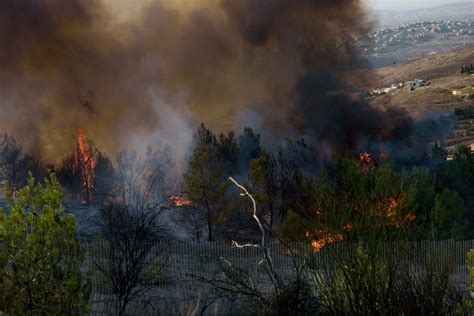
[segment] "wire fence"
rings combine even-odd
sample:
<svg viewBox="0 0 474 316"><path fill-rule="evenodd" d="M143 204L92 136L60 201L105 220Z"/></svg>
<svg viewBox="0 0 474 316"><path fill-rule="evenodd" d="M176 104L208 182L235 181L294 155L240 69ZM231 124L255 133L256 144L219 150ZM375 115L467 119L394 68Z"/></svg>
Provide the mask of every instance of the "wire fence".
<svg viewBox="0 0 474 316"><path fill-rule="evenodd" d="M228 314L238 302L224 301L213 295L211 283L202 280L218 279L222 277L223 264L231 263L235 267L249 272L258 282L259 286L268 288L270 281L258 266L263 257L260 249L256 247L239 248L226 241L208 242L168 242L164 241L146 245L146 255L150 258L157 258L162 268L160 282L138 296L126 311L129 315L182 315L189 314L197 309L206 310L211 314ZM468 295L471 282L468 270L467 255L470 249L474 249L474 240L441 240L432 241L389 242L382 244L377 255L379 259L393 259L407 267L421 270L428 263L434 264L435 269L441 272L447 266L451 274L452 280L459 290ZM304 265L310 273L324 273L332 270L340 258L349 258L355 254L357 245L350 242L341 242L327 245L317 252L310 245L303 243L295 243L286 246L276 242L267 244L275 268L282 278L287 278L294 274L296 266ZM109 244L101 239L83 244L83 260L82 271L91 282L90 315L116 315L117 301L111 290L110 280L98 268L98 264L117 259Z"/></svg>
<svg viewBox="0 0 474 316"><path fill-rule="evenodd" d="M219 241L202 243L188 242L160 242L150 247L150 255L163 256L164 278L163 282L141 297L130 311L131 314L156 314L164 311L170 311L179 305L181 309L169 314L184 314L193 309L198 301L215 300L211 295L211 285L202 279L217 279L222 272L223 259L240 269L251 272L264 288L269 281L257 266L262 257L261 249L254 247L237 248L228 242ZM435 270L440 271L448 267L453 281L461 292L468 293L471 282L467 266L467 252L474 247L474 240L457 241L453 240L433 241L393 242L384 244L379 255L383 258L391 258L414 269L423 269L428 262L434 264ZM356 244L348 242L341 242L325 246L319 251L314 251L310 245L302 243L291 244L287 247L280 243L269 243L268 248L276 270L283 278L288 277L295 271L295 263L299 265L304 264L311 273L327 272L334 268L336 261L344 257L350 257L356 252ZM91 302L91 313L99 315L114 308L114 298L107 290L105 282L96 277ZM98 257L106 257L110 255L105 244L89 243L86 247L87 253L85 263L93 270L93 261ZM221 305L222 312L232 310L232 306L224 306L222 302L214 301L216 306Z"/></svg>

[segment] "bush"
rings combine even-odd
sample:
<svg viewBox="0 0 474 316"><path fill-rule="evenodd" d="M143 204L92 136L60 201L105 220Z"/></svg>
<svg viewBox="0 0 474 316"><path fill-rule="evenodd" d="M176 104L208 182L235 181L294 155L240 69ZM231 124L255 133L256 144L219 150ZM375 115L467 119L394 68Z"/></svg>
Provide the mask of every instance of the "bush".
<svg viewBox="0 0 474 316"><path fill-rule="evenodd" d="M423 269L417 270L411 268L409 264L402 264L391 258L383 260L373 251L359 245L354 258L344 259L339 261L334 271L324 275L318 275L315 280L320 299L322 314L333 315L444 315L463 312L464 306L462 295L456 289L451 281L448 266L444 264L442 269L437 270L434 260L429 260Z"/></svg>
<svg viewBox="0 0 474 316"><path fill-rule="evenodd" d="M468 259L468 268L471 280L471 286L470 288L471 292L474 292L474 249L471 249L468 253L467 255Z"/></svg>

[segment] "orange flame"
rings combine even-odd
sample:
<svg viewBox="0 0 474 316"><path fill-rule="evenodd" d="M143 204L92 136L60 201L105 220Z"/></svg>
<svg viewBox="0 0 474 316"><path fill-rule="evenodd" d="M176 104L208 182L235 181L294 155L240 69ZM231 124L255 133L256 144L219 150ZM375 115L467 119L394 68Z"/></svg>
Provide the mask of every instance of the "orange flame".
<svg viewBox="0 0 474 316"><path fill-rule="evenodd" d="M338 234L331 235L327 235L319 239L316 239L312 240L311 245L314 250L317 251L321 250L324 246L344 240L344 239L343 235L338 233Z"/></svg>
<svg viewBox="0 0 474 316"><path fill-rule="evenodd" d="M359 160L359 165L365 174L366 173L371 169L373 169L375 166L375 162L371 154L366 152L362 152L361 154L360 152L358 156Z"/></svg>
<svg viewBox="0 0 474 316"><path fill-rule="evenodd" d="M81 173L81 186L83 190L82 195L82 199L83 203L93 202L94 198L93 190L95 177L94 173L96 164L96 160L88 145L85 133L83 129L79 128L77 138L77 146L75 159L74 166L75 171Z"/></svg>
<svg viewBox="0 0 474 316"><path fill-rule="evenodd" d="M175 207L181 207L190 206L192 203L188 198L182 195L175 195L170 198L170 203Z"/></svg>

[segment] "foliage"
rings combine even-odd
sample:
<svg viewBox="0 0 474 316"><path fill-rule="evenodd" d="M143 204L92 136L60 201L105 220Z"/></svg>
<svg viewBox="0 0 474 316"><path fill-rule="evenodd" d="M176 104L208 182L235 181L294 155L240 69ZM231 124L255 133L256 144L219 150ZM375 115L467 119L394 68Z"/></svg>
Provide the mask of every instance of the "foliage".
<svg viewBox="0 0 474 316"><path fill-rule="evenodd" d="M40 161L36 159L32 156L24 153L22 147L12 135L4 134L6 135L0 135L0 181L4 181L14 192L25 185L30 170L35 178L43 178L46 173Z"/></svg>
<svg viewBox="0 0 474 316"><path fill-rule="evenodd" d="M399 258L381 258L378 252L359 244L353 257L338 259L335 270L326 275L320 274L316 276L317 289L320 299L320 306L322 314L329 315L445 315L466 312L461 293L455 289L455 285L451 282L449 268L447 264L428 261L422 272L411 270L409 265L401 264ZM436 268L442 266L441 270Z"/></svg>
<svg viewBox="0 0 474 316"><path fill-rule="evenodd" d="M474 249L472 249L468 252L467 257L468 258L467 260L468 268L471 280L471 292L474 292Z"/></svg>
<svg viewBox="0 0 474 316"><path fill-rule="evenodd" d="M255 191L255 197L261 209L259 211L260 214L268 214L269 219L268 224L269 229L272 230L279 205L278 197L280 196L279 168L278 164L274 156L263 152L260 156L252 160L250 165L249 178Z"/></svg>
<svg viewBox="0 0 474 316"><path fill-rule="evenodd" d="M16 193L7 188L8 204L7 213L0 212L0 236L1 240L0 263L0 285L1 289L0 310L8 314L82 314L87 310L89 293L87 285L83 280L80 268L83 259L79 242L75 237L76 224L73 216L64 214L64 207L61 202L63 192L55 176L51 173L48 178L44 178L44 186L35 182L30 172L26 186Z"/></svg>
<svg viewBox="0 0 474 316"><path fill-rule="evenodd" d="M238 137L239 157L239 161L240 165L239 167L239 171L244 172L247 170L250 165L251 160L259 157L262 152L262 148L260 142L260 135L255 133L251 128L245 126L243 133Z"/></svg>
<svg viewBox="0 0 474 316"><path fill-rule="evenodd" d="M214 225L224 222L226 217L223 210L228 184L225 180L225 176L234 162L232 158L235 151L233 136L229 136L227 141L223 135L219 143L215 136L202 123L195 136L195 143L192 155L189 161L189 170L184 176L186 188L189 198L203 214L206 219L209 240L213 240L213 231Z"/></svg>
<svg viewBox="0 0 474 316"><path fill-rule="evenodd" d="M464 206L463 199L455 191L437 185L437 178L425 168L417 168L396 170L386 160L378 164L369 160L365 162L348 156L338 160L318 177L312 180L306 180L303 176L301 181L308 184L299 186L306 189L307 194L300 197L300 201L293 210L293 214L279 227L285 238L292 241L309 240L319 247L327 243L342 240L356 240L372 238L374 235L383 240L404 239L428 239L465 238L469 229L469 223L463 218ZM306 192L301 188L298 192Z"/></svg>

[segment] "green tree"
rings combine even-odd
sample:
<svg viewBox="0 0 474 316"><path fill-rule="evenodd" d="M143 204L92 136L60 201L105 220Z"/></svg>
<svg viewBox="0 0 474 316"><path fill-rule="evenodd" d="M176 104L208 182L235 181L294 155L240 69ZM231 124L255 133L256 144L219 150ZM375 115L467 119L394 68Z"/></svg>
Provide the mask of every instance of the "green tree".
<svg viewBox="0 0 474 316"><path fill-rule="evenodd" d="M248 170L251 160L256 158L260 156L262 152L260 141L260 135L255 133L254 133L253 129L249 127L245 127L243 133L238 137L239 155L239 171L242 172Z"/></svg>
<svg viewBox="0 0 474 316"><path fill-rule="evenodd" d="M89 290L83 281L80 269L82 261L81 248L75 234L76 224L73 216L64 214L64 207L61 201L63 194L62 189L52 172L44 181L44 185L36 184L30 172L26 186L19 191L15 198L10 188L6 190L8 198L8 207L6 212L0 211L0 294L0 311L9 314L49 315L54 314L81 314L87 309Z"/></svg>
<svg viewBox="0 0 474 316"><path fill-rule="evenodd" d="M202 124L195 135L195 146L189 161L189 168L188 172L184 174L184 178L186 186L186 191L191 201L203 214L206 220L208 235L208 240L213 240L213 235L214 225L225 220L225 213L221 210L226 200L226 193L229 185L225 179L227 166L225 162L222 161L217 140L211 131Z"/></svg>
<svg viewBox="0 0 474 316"><path fill-rule="evenodd" d="M260 208L260 213L267 213L269 218L268 223L271 232L273 228L276 214L278 207L278 202L280 187L278 168L277 162L274 156L264 152L259 157L252 160L249 173L249 178L252 184L255 194L256 199Z"/></svg>
<svg viewBox="0 0 474 316"><path fill-rule="evenodd" d="M437 194L435 200L433 213L432 238L435 239L444 239L451 238L462 239L468 228L468 224L463 220L464 203L458 193L445 188L442 192Z"/></svg>
<svg viewBox="0 0 474 316"><path fill-rule="evenodd" d="M221 163L224 167L225 172L230 175L238 172L238 168L239 148L237 141L233 132L230 132L226 135L221 133L218 140L216 144L218 152L218 157Z"/></svg>

